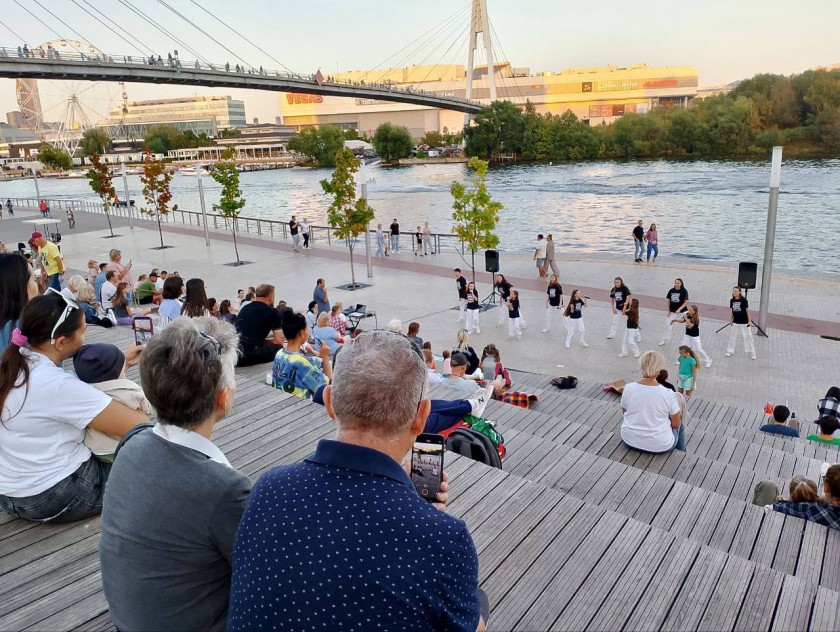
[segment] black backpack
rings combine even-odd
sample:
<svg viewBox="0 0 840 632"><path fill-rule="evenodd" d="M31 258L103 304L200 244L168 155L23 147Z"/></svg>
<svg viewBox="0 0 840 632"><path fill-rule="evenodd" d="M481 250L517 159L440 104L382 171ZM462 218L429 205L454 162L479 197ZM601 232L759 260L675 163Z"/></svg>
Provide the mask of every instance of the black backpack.
<svg viewBox="0 0 840 632"><path fill-rule="evenodd" d="M572 389L577 387L578 381L577 377L571 376L566 376L564 377L558 377L553 379L551 383L555 386L561 389Z"/></svg>
<svg viewBox="0 0 840 632"><path fill-rule="evenodd" d="M457 428L449 434L446 440L446 449L458 454L496 468L502 469L502 463L497 448L489 438L485 435L467 428Z"/></svg>

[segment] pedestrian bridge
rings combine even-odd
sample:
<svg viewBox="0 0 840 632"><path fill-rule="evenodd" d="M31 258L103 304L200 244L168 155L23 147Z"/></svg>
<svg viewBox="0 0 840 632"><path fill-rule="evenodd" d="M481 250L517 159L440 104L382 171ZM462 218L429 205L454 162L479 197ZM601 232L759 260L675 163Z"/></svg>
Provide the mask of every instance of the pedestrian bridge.
<svg viewBox="0 0 840 632"><path fill-rule="evenodd" d="M32 51L21 53L17 48L5 47L0 49L0 77L18 79L83 80L137 83L147 83L245 89L344 97L405 103L475 114L483 107L479 102L391 84L327 81L319 75L301 75L296 73L194 61L115 55L60 54L52 50L46 55Z"/></svg>

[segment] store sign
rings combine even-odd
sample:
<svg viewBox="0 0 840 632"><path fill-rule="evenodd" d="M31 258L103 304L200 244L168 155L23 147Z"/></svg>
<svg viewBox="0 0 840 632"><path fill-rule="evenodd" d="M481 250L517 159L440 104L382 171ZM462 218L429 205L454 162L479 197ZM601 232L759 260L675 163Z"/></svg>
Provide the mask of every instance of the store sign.
<svg viewBox="0 0 840 632"><path fill-rule="evenodd" d="M643 87L646 88L657 88L674 87L678 86L678 81L675 79L662 79L658 80L653 80L644 82Z"/></svg>
<svg viewBox="0 0 840 632"><path fill-rule="evenodd" d="M598 105L590 105L589 108L589 117L592 118L599 117L600 115L600 106Z"/></svg>
<svg viewBox="0 0 840 632"><path fill-rule="evenodd" d="M369 99L355 98L355 105L359 106L372 105L377 105L387 103L376 99Z"/></svg>
<svg viewBox="0 0 840 632"><path fill-rule="evenodd" d="M297 94L287 93L287 100L290 105L311 104L318 104L323 103L323 95Z"/></svg>
<svg viewBox="0 0 840 632"><path fill-rule="evenodd" d="M616 80L614 81L603 81L595 83L595 91L600 92L624 91L631 90L637 90L639 86L637 81L629 80Z"/></svg>
<svg viewBox="0 0 840 632"><path fill-rule="evenodd" d="M592 82L583 82L581 85L581 90L583 93L587 93L592 92Z"/></svg>

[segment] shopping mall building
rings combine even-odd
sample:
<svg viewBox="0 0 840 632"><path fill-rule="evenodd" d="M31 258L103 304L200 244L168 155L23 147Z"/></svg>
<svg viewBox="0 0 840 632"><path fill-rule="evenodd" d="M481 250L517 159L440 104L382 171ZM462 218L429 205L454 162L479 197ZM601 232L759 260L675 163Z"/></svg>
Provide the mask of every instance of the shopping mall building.
<svg viewBox="0 0 840 632"><path fill-rule="evenodd" d="M523 107L528 100L542 113L562 114L569 110L592 125L611 122L627 113L645 113L655 107L686 107L698 92L698 72L696 67L651 67L640 65L624 68L610 66L531 74L528 68L514 68L506 61L495 65L496 98L509 100ZM383 121L407 127L416 138L429 131L459 131L464 125L464 114L421 106L366 99L284 93L279 96L284 125L300 128L328 124L370 135ZM464 65L435 65L392 69L384 71L357 71L331 76L334 80L372 83L391 83L458 97L466 97L466 74ZM490 104L490 90L487 70L487 66L475 68L471 98Z"/></svg>

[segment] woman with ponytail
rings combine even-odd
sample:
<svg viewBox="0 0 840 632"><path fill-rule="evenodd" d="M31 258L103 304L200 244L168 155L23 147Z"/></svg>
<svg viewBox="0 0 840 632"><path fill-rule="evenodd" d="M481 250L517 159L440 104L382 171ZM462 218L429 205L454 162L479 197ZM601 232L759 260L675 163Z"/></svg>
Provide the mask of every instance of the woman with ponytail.
<svg viewBox="0 0 840 632"><path fill-rule="evenodd" d="M10 345L12 331L18 326L18 322L22 309L29 300L38 295L38 287L31 267L25 257L16 253L0 253L0 296L2 300L0 304L0 355Z"/></svg>
<svg viewBox="0 0 840 632"><path fill-rule="evenodd" d="M11 344L0 359L0 509L20 518L40 522L66 522L88 518L101 513L104 488L111 466L95 458L83 442L87 426L120 438L134 426L147 420L145 415L113 400L104 393L81 381L60 367L84 344L85 323L84 314L76 304L57 292L49 291L44 295L35 297L27 303L11 336ZM128 367L139 361L140 347L132 346L125 354Z"/></svg>

